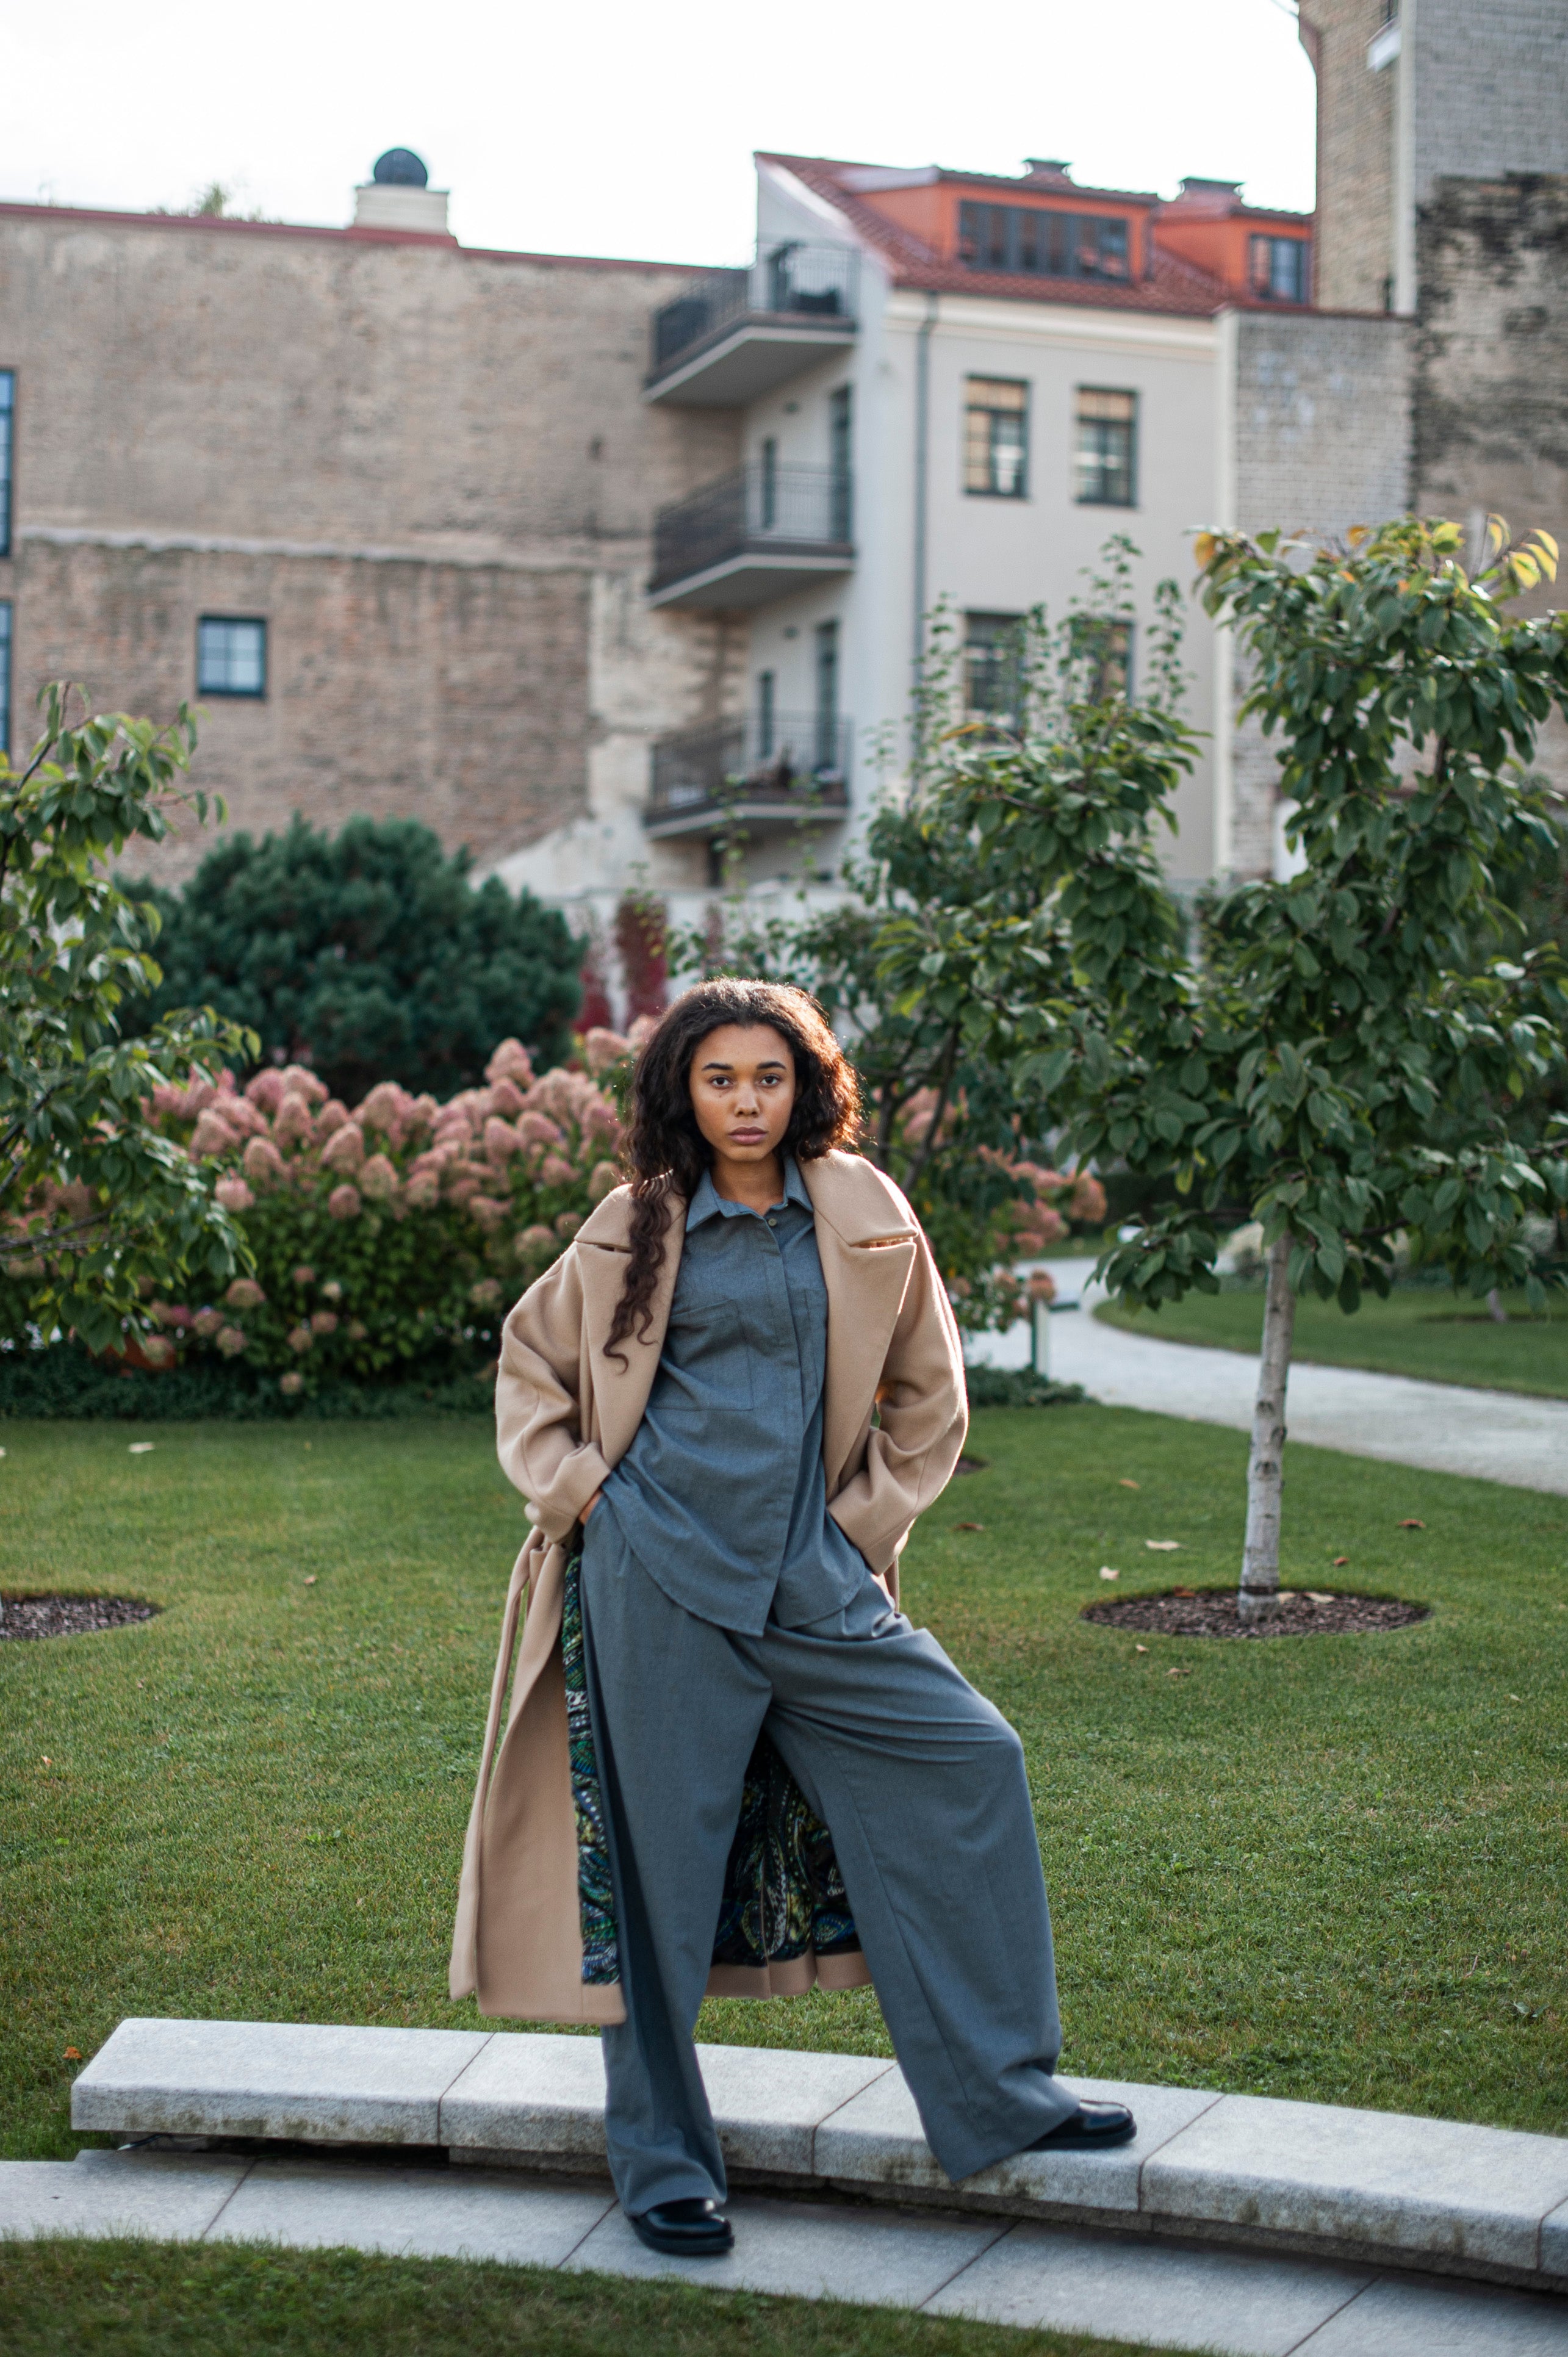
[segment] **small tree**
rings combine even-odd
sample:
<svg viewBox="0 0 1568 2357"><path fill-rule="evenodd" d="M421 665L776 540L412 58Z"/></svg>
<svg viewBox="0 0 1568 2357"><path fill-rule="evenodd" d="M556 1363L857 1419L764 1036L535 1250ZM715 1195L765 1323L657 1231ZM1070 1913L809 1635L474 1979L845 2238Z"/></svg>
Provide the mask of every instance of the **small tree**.
<svg viewBox="0 0 1568 2357"><path fill-rule="evenodd" d="M146 1296L188 1284L221 1288L247 1256L231 1215L214 1200L204 1173L147 1119L154 1089L185 1083L194 1066L254 1049L245 1034L206 1009L164 1017L134 1041L120 1036L124 1013L158 985L156 909L127 898L104 869L133 837L160 841L177 806L206 817L207 796L176 790L197 740L187 707L168 729L113 713L67 725L68 687L57 683L45 690L46 730L22 771L0 757L0 1341L73 1329L96 1350L145 1328Z"/></svg>
<svg viewBox="0 0 1568 2357"><path fill-rule="evenodd" d="M497 1038L520 1036L544 1063L569 1052L569 1026L580 1004L579 951L564 919L524 893L515 899L495 877L475 888L466 851L448 856L432 831L414 821L352 818L332 837L296 816L285 832L256 840L242 833L219 844L180 893L145 889L161 912L163 983L147 1006L148 1017L203 1001L252 1029L272 1061L309 1063L336 1096L353 1102L381 1079L442 1095L478 1082Z"/></svg>
<svg viewBox="0 0 1568 2357"><path fill-rule="evenodd" d="M1277 1596L1282 1447L1295 1297L1308 1287L1353 1313L1366 1286L1388 1293L1399 1243L1477 1295L1516 1281L1541 1299L1522 1230L1527 1213L1568 1200L1568 1136L1562 1117L1519 1119L1520 1106L1561 1062L1568 993L1552 944L1477 965L1477 929L1508 924L1500 881L1540 859L1551 838L1540 791L1519 773L1552 705L1568 709L1568 616L1511 621L1502 604L1555 559L1545 541L1502 551L1475 581L1458 565L1458 528L1407 521L1354 535L1349 551L1230 535L1199 540L1205 603L1233 627L1255 670L1249 707L1283 737L1282 786L1296 805L1288 832L1306 865L1288 882L1251 882L1208 901L1195 960L1180 912L1153 862L1152 835L1192 750L1165 714L1080 706L1066 737L954 762L940 793L945 824L968 828L1029 878L1039 905L1032 920L1004 901L911 909L887 941L888 979L909 993L936 989L963 1006L971 1049L1058 1093L1078 1151L1174 1182L1171 1198L1100 1264L1112 1289L1151 1306L1218 1285L1213 1266L1226 1213L1262 1221L1268 1283L1240 1598L1243 1619L1272 1611Z"/></svg>

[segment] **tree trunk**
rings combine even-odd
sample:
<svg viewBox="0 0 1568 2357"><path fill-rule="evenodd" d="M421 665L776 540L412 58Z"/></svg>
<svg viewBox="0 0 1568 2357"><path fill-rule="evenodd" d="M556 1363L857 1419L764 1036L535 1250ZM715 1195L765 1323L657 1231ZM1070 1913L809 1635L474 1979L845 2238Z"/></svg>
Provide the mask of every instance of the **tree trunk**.
<svg viewBox="0 0 1568 2357"><path fill-rule="evenodd" d="M1504 1323L1509 1322L1509 1314L1502 1302L1499 1288L1492 1287L1486 1296L1488 1313L1494 1322Z"/></svg>
<svg viewBox="0 0 1568 2357"><path fill-rule="evenodd" d="M1287 1232L1271 1246L1267 1256L1267 1289L1248 1475L1248 1509L1238 1611L1243 1623L1262 1620L1277 1609L1286 1392L1294 1334L1295 1297L1288 1278L1292 1240Z"/></svg>

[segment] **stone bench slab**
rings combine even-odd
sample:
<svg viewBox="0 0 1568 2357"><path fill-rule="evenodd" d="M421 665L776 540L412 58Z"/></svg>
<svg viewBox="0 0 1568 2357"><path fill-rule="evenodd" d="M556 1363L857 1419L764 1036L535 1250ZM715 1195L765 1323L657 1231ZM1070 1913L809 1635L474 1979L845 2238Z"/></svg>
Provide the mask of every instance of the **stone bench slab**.
<svg viewBox="0 0 1568 2357"><path fill-rule="evenodd" d="M1240 2245L1270 2245L1343 2264L1385 2263L1568 2289L1568 2139L1386 2114L1188 2090L1067 2079L1078 2094L1130 2103L1140 2124L1136 2141L1111 2154L1018 2154L952 2187L931 2156L901 2072L885 2058L706 2045L697 2051L728 2162L788 2187L829 2187L983 2213L1126 2228ZM602 2174L605 2150L603 2054L597 2038L575 2035L127 2019L75 2082L72 2125L118 2135L439 2147L469 2169L508 2166Z"/></svg>

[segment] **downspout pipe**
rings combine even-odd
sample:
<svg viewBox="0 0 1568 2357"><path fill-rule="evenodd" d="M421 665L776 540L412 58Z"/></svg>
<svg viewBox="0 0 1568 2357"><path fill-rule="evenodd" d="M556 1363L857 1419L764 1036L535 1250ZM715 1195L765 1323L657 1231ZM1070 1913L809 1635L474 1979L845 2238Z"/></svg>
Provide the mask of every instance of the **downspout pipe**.
<svg viewBox="0 0 1568 2357"><path fill-rule="evenodd" d="M913 594L911 649L912 685L918 690L924 652L924 627L928 602L929 463L930 399L929 376L929 349L931 333L939 317L940 296L933 292L927 294L925 313L917 334L913 531ZM919 705L916 702L917 731L919 726Z"/></svg>

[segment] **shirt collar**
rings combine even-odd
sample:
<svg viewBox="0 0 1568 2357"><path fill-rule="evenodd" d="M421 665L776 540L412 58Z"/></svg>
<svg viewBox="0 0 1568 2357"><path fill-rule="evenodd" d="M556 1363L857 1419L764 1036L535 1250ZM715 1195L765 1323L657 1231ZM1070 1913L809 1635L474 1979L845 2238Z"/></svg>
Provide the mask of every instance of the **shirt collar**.
<svg viewBox="0 0 1568 2357"><path fill-rule="evenodd" d="M731 1217L746 1214L746 1207L719 1197L709 1170L704 1172L691 1200L685 1221L685 1231L689 1233L715 1216ZM784 1201L811 1211L811 1201L793 1155L784 1157Z"/></svg>

